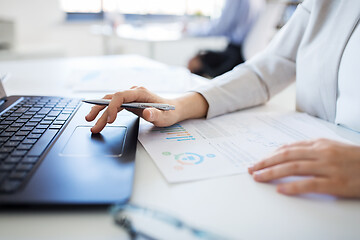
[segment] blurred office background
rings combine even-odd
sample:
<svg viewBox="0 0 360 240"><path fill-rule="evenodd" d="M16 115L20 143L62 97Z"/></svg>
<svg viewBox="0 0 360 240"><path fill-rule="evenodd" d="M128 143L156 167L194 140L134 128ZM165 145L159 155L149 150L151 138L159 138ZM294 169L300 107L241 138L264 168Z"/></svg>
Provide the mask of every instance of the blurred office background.
<svg viewBox="0 0 360 240"><path fill-rule="evenodd" d="M136 54L152 58L167 64L185 66L189 58L201 49L220 49L226 47L226 39L221 37L202 38L182 37L182 31L184 27L192 24L201 24L220 15L224 0L121 0L0 0L0 61L7 60L71 57L122 54ZM265 47L271 38L287 19L289 15L289 3L278 0L267 0L265 8L245 44L245 54L250 57ZM290 8L291 13L294 8Z"/></svg>

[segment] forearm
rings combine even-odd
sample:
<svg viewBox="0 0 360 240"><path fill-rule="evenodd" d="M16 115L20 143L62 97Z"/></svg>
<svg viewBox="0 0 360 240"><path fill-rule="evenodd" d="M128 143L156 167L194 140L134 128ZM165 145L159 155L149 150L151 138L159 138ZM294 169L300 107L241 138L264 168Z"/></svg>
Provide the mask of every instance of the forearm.
<svg viewBox="0 0 360 240"><path fill-rule="evenodd" d="M174 100L174 104L175 104L178 117L178 121L182 121L187 119L200 118L205 117L207 113L209 107L208 103L204 97L200 94L196 92L192 92L184 95Z"/></svg>

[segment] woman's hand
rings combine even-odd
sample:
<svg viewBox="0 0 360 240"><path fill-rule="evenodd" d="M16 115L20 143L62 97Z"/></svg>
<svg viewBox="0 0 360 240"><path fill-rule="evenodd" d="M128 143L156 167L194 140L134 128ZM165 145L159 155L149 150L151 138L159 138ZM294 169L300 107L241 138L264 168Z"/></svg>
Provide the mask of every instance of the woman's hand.
<svg viewBox="0 0 360 240"><path fill-rule="evenodd" d="M299 142L281 147L271 156L249 168L249 173L253 175L254 179L259 182L265 182L289 176L313 176L307 179L288 183L279 184L277 190L281 193L291 195L310 193L322 193L345 197L360 197L360 147L325 139L320 139L312 141L307 141Z"/></svg>
<svg viewBox="0 0 360 240"><path fill-rule="evenodd" d="M90 130L94 133L98 133L105 127L107 123L112 123L116 120L117 113L124 109L120 106L124 103L137 102L160 103L175 105L176 110L164 111L153 108L139 109L135 109L129 108L128 110L150 122L157 126L161 127L170 126L177 122L190 118L197 118L205 116L207 111L208 105L205 99L200 94L193 92L176 99L168 99L162 98L142 87L132 87L131 89L113 94L107 95L103 99L111 99L111 102L96 123ZM94 106L85 118L88 121L93 121L101 111L107 107L105 106Z"/></svg>

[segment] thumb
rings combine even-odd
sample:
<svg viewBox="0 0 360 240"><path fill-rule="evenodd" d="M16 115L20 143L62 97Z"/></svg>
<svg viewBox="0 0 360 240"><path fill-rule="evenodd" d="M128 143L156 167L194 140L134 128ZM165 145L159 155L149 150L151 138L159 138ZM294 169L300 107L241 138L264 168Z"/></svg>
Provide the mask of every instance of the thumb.
<svg viewBox="0 0 360 240"><path fill-rule="evenodd" d="M168 120L167 115L166 117L167 112L153 108L148 108L144 109L142 116L145 120L154 124L155 126L160 127L164 127L172 125L174 123L166 121Z"/></svg>
<svg viewBox="0 0 360 240"><path fill-rule="evenodd" d="M145 110L144 108L142 115L143 115L142 117L147 121L152 123L158 120L161 117L158 115L161 115L161 111L154 108L146 108Z"/></svg>

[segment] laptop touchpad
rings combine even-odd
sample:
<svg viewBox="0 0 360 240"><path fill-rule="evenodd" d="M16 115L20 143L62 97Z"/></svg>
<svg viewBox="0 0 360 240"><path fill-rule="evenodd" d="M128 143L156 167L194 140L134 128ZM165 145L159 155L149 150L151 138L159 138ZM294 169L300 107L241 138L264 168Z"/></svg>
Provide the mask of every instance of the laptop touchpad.
<svg viewBox="0 0 360 240"><path fill-rule="evenodd" d="M97 134L92 134L90 131L91 127L87 126L78 126L71 135L62 152L61 155L66 156L81 156L85 157L94 156L99 156L118 157L122 155L125 140L126 132L126 127L120 126L108 126L103 129L101 133Z"/></svg>

